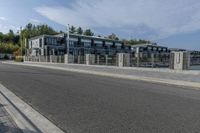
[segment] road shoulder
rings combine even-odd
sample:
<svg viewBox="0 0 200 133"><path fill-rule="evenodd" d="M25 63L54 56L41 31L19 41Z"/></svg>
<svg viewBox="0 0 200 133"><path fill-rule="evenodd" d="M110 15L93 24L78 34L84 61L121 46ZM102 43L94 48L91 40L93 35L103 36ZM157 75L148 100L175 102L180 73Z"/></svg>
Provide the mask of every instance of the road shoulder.
<svg viewBox="0 0 200 133"><path fill-rule="evenodd" d="M18 127L20 129L25 133L64 133L64 132L42 115L26 103L23 101L13 93L1 84L0 85L0 100L3 106L4 104L5 108L5 109L14 121Z"/></svg>
<svg viewBox="0 0 200 133"><path fill-rule="evenodd" d="M121 74L115 73L105 72L103 71L104 67L102 67L102 71L89 70L81 69L67 68L67 64L66 67L60 66L55 66L55 64L47 63L45 63L49 65L47 65L36 63L26 63L8 62L2 62L5 64L17 65L24 66L38 67L43 68L66 71L75 72L87 74L97 75L101 76L105 76L115 78L127 79L132 80L144 81L146 82L157 83L173 85L180 86L192 87L194 89L200 89L200 84L199 82L185 81L177 79L176 80L172 79L149 77L135 75ZM183 75L186 76L188 75ZM90 67L92 67L91 65Z"/></svg>

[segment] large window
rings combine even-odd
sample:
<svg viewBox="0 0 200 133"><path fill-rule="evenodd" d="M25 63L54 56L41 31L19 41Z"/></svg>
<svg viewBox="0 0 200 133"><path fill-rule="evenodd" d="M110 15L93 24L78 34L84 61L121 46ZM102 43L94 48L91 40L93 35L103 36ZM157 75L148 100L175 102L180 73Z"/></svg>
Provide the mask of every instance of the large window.
<svg viewBox="0 0 200 133"><path fill-rule="evenodd" d="M71 41L70 39L69 44L69 46L72 47L77 47L78 43L77 41Z"/></svg>
<svg viewBox="0 0 200 133"><path fill-rule="evenodd" d="M42 39L39 39L39 47L42 48Z"/></svg>
<svg viewBox="0 0 200 133"><path fill-rule="evenodd" d="M84 47L89 48L91 47L91 43L87 42L84 42Z"/></svg>

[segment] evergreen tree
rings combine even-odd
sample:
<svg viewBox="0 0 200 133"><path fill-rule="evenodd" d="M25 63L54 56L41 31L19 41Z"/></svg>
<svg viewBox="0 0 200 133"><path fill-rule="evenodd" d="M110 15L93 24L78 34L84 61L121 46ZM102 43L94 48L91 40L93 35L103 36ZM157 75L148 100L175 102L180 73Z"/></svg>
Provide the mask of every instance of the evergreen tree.
<svg viewBox="0 0 200 133"><path fill-rule="evenodd" d="M84 35L89 36L94 36L94 34L90 29L86 29L84 32Z"/></svg>
<svg viewBox="0 0 200 133"><path fill-rule="evenodd" d="M83 33L83 31L81 27L79 27L76 32L77 34L82 35Z"/></svg>
<svg viewBox="0 0 200 133"><path fill-rule="evenodd" d="M69 32L72 34L76 33L76 27L72 26L69 28Z"/></svg>
<svg viewBox="0 0 200 133"><path fill-rule="evenodd" d="M115 40L119 40L119 39L116 34L113 33L107 37L110 39Z"/></svg>

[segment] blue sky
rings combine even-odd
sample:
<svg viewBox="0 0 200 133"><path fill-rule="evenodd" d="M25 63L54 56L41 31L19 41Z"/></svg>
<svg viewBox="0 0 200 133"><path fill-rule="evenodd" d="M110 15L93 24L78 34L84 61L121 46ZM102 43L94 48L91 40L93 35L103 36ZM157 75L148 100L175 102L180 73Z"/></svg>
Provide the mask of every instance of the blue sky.
<svg viewBox="0 0 200 133"><path fill-rule="evenodd" d="M65 26L69 23L71 25L80 26L84 28L90 28L98 35L107 35L113 33L115 33L122 38L143 39L147 39L168 47L192 49L200 50L200 0L169 0L165 1L161 0L94 0L1 0L0 7L0 31L5 33L10 29L18 30L21 25L24 26L29 22L37 24L47 24L58 30L65 30Z"/></svg>

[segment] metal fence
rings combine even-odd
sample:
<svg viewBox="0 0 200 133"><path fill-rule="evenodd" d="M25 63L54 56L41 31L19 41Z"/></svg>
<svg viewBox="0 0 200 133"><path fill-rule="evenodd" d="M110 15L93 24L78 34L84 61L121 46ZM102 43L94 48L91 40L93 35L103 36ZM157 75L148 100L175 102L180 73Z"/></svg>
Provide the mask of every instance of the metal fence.
<svg viewBox="0 0 200 133"><path fill-rule="evenodd" d="M64 63L64 56L25 56L24 59L24 61L29 62L27 61L34 62L44 62L59 63Z"/></svg>
<svg viewBox="0 0 200 133"><path fill-rule="evenodd" d="M170 56L169 54L161 53L159 54L138 54L140 55L132 54L124 54L123 59L122 57L123 63L122 65L128 67L169 67L170 61ZM70 63L76 64L80 64L99 65L118 66L120 61L119 56L118 54L114 55L94 55L90 54L87 58L87 55L82 56L80 55L74 56L76 55L70 55ZM56 56L50 55L52 56L28 56L24 57L24 61L39 62L43 62L60 63L64 63L65 61L65 56Z"/></svg>
<svg viewBox="0 0 200 133"><path fill-rule="evenodd" d="M164 53L159 53L155 54L137 54L131 55L130 60L130 66L137 67L169 67L170 61L170 54Z"/></svg>

